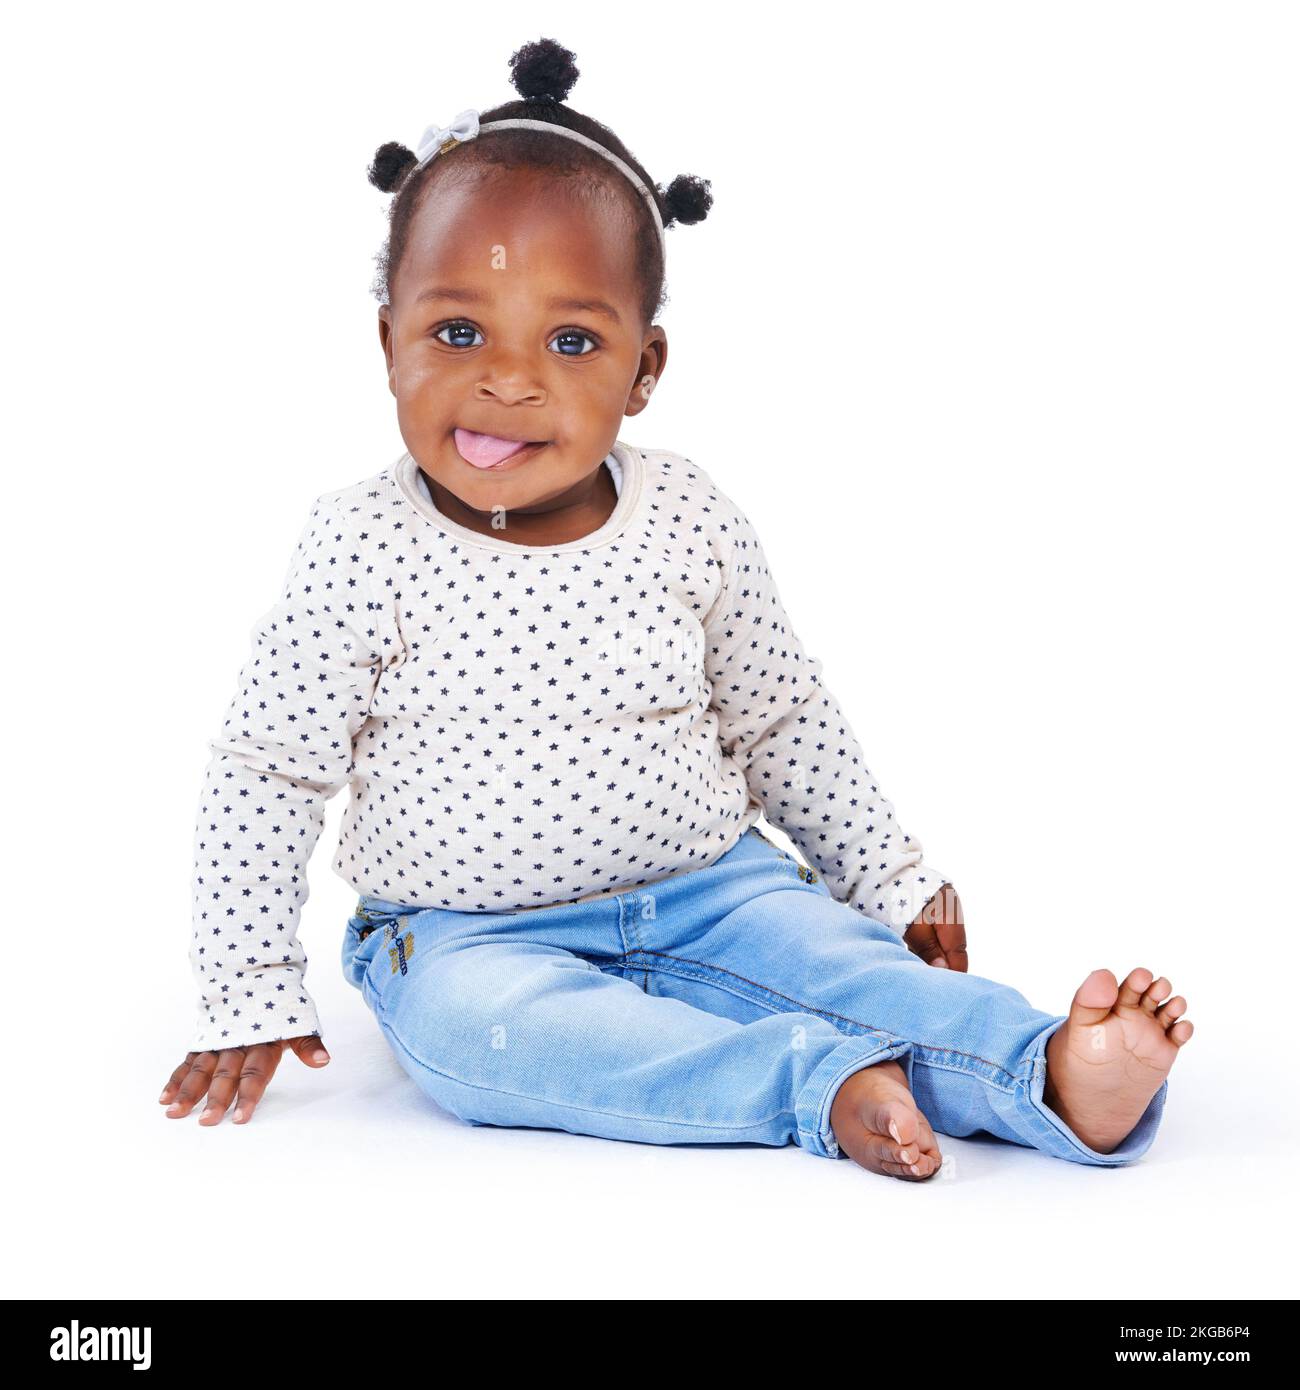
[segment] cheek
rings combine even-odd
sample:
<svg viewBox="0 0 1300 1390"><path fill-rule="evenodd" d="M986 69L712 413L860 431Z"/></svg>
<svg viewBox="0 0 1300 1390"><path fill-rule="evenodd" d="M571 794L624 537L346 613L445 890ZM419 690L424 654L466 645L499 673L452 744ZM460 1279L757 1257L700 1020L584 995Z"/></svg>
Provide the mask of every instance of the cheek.
<svg viewBox="0 0 1300 1390"><path fill-rule="evenodd" d="M394 362L398 401L414 408L430 408L454 386L464 369L457 370L459 364L447 359L438 359L417 344L395 354Z"/></svg>
<svg viewBox="0 0 1300 1390"><path fill-rule="evenodd" d="M606 415L613 413L621 414L630 388L630 369L624 362L608 357L598 363L593 363L589 368L553 373L557 378L555 399L573 406L587 414Z"/></svg>

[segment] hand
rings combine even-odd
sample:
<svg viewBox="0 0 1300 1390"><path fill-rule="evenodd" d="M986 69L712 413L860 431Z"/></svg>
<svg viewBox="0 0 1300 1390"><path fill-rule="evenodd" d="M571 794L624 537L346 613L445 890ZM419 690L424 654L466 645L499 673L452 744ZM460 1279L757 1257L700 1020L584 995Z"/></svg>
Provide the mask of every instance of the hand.
<svg viewBox="0 0 1300 1390"><path fill-rule="evenodd" d="M296 1038L215 1051L190 1052L173 1073L163 1090L158 1103L167 1105L167 1118L183 1118L206 1093L209 1101L199 1118L199 1124L209 1126L220 1123L233 1096L237 1101L233 1123L247 1123L279 1064L284 1048L293 1051L304 1064L319 1069L331 1060L319 1036L314 1034Z"/></svg>
<svg viewBox="0 0 1300 1390"><path fill-rule="evenodd" d="M968 973L968 960L963 914L959 897L951 885L946 884L926 905L904 933L903 939L909 948L929 964Z"/></svg>

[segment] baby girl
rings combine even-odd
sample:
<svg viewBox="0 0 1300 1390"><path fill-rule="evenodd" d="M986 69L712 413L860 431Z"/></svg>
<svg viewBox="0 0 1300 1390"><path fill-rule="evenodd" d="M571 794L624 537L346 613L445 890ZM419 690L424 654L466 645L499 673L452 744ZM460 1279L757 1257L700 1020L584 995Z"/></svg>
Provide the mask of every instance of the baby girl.
<svg viewBox="0 0 1300 1390"><path fill-rule="evenodd" d="M439 1106L470 1124L542 1127L650 1143L789 1143L908 1181L929 1178L942 1164L936 1134L985 1134L1084 1165L1127 1165L1154 1142L1176 1053L1193 1034L1184 999L1149 969L1088 974L1064 1017L1035 1010L1016 989L969 973L961 903L878 787L849 722L793 628L750 520L693 458L620 440L621 421L646 410L666 366L664 229L703 220L713 202L708 181L682 175L660 188L610 129L564 104L578 73L569 50L541 39L510 59L518 100L429 129L416 150L385 143L368 169L371 183L394 195L378 279L379 331L405 452L387 468L314 500L277 601L261 619L204 779L195 837L192 961L201 993L197 1036L160 1097L170 1116L186 1116L206 1096L199 1123L249 1120L286 1048L311 1067L328 1062L296 932L327 798L351 787L333 868L361 895L346 930L341 960L404 1071ZM787 833L801 861L761 834L760 815Z"/></svg>

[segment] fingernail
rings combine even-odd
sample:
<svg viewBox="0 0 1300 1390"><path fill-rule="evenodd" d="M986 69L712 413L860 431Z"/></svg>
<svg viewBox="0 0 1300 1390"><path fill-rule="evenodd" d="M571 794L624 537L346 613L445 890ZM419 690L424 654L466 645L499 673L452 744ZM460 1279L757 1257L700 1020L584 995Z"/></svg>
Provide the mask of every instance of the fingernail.
<svg viewBox="0 0 1300 1390"><path fill-rule="evenodd" d="M167 1108L167 1113L170 1114L178 1111L180 1108L179 1102L172 1102Z"/></svg>
<svg viewBox="0 0 1300 1390"><path fill-rule="evenodd" d="M895 1122L891 1120L889 1124L889 1132L896 1142L902 1143L901 1138Z"/></svg>
<svg viewBox="0 0 1300 1390"><path fill-rule="evenodd" d="M918 1164L912 1164L910 1170L914 1175L920 1175L920 1169Z"/></svg>
<svg viewBox="0 0 1300 1390"><path fill-rule="evenodd" d="M900 1161L907 1165L912 1162L909 1151L906 1149L901 1149L899 1155Z"/></svg>
<svg viewBox="0 0 1300 1390"><path fill-rule="evenodd" d="M236 1109L233 1115L233 1121L237 1123L243 1121L244 1112L240 1109Z"/></svg>
<svg viewBox="0 0 1300 1390"><path fill-rule="evenodd" d="M201 1119L209 1119L215 1112L212 1107L208 1107L202 1112Z"/></svg>
<svg viewBox="0 0 1300 1390"><path fill-rule="evenodd" d="M167 1091L165 1088L158 1099L160 1104L166 1101L167 1095Z"/></svg>
<svg viewBox="0 0 1300 1390"><path fill-rule="evenodd" d="M937 958L931 963L938 968L948 968L946 960L942 958Z"/></svg>
<svg viewBox="0 0 1300 1390"><path fill-rule="evenodd" d="M329 1057L325 1049L317 1049L313 1054L313 1060L317 1062L329 1062Z"/></svg>

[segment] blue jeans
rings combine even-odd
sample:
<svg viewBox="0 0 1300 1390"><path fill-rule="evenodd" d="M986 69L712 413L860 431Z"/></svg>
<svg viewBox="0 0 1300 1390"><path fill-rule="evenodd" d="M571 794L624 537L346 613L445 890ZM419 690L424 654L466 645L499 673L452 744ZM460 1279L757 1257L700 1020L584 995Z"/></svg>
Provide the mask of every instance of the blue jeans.
<svg viewBox="0 0 1300 1390"><path fill-rule="evenodd" d="M1046 1041L1065 1020L1033 1009L1018 991L979 976L933 968L910 951L896 932L832 898L818 876L751 828L715 864L602 898L524 911L479 914L413 907L362 895L341 952L345 975L360 990L403 1069L437 1105L469 1123L547 1128L650 1143L793 1142L824 1158L841 1156L828 1121L833 1099L846 1078L863 1067L898 1058L920 1108L936 1131L955 1137L983 1133L1078 1163L1117 1166L1136 1161L1152 1144L1166 1100L1167 1080L1120 1148L1104 1155L1087 1147L1043 1101Z"/></svg>

